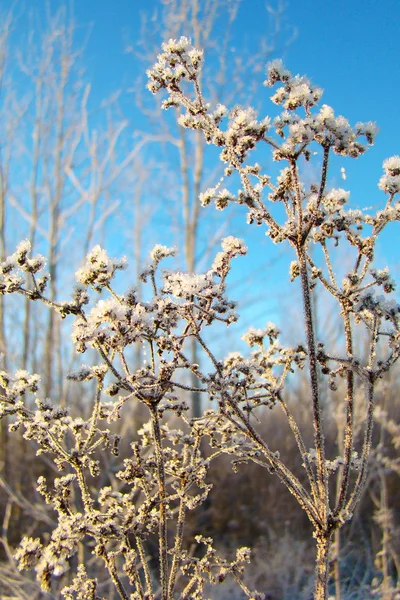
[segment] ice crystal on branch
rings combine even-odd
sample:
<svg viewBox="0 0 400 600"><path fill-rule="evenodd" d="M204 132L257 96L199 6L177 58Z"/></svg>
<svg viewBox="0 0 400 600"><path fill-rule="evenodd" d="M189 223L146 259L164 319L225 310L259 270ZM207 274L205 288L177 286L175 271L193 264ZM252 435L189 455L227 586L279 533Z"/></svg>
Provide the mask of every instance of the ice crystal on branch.
<svg viewBox="0 0 400 600"><path fill-rule="evenodd" d="M195 74L200 70L203 54L202 52L192 47L189 38L182 37L178 40L172 39L162 45L163 53L157 57L158 61L147 73L150 80L148 87L150 91L154 93L165 87L172 90L177 89L179 83L183 78L193 79Z"/></svg>
<svg viewBox="0 0 400 600"><path fill-rule="evenodd" d="M21 289L27 278L26 274L30 274L34 276L44 269L46 262L43 256L39 255L30 258L31 246L30 241L26 240L18 245L15 253L0 263L0 294L12 293ZM43 274L41 278L35 278L37 291L44 291L49 277L47 274ZM36 299L36 293L32 292L31 299Z"/></svg>
<svg viewBox="0 0 400 600"><path fill-rule="evenodd" d="M77 281L84 285L90 285L98 291L107 286L113 278L116 271L126 267L126 259L116 260L110 259L104 249L97 245L93 249L87 256L87 260L85 265L77 271L76 276Z"/></svg>
<svg viewBox="0 0 400 600"><path fill-rule="evenodd" d="M158 244L153 248L153 249L150 254L150 256L156 266L157 266L159 262L165 258L173 256L175 256L176 252L176 248L169 248L165 246Z"/></svg>
<svg viewBox="0 0 400 600"><path fill-rule="evenodd" d="M385 173L381 178L379 182L379 188L391 195L396 194L400 192L400 156L394 156L389 158L384 161L383 166Z"/></svg>

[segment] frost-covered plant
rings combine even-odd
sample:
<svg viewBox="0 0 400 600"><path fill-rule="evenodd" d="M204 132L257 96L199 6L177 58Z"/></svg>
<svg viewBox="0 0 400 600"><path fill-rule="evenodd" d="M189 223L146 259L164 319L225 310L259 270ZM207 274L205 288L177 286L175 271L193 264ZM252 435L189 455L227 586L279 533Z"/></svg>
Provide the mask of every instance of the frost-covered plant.
<svg viewBox="0 0 400 600"><path fill-rule="evenodd" d="M248 598L264 598L263 594L250 591L242 580L243 567L250 557L249 548L239 548L233 561L219 557L210 538L199 535L195 541L205 549L190 553L183 545L183 531L186 514L200 505L211 491L206 477L212 459L225 452L232 457L233 466L252 461L277 475L295 497L313 525L317 546L315 600L326 599L329 574L329 556L334 532L350 520L365 486L372 439L375 383L393 366L400 354L399 306L374 292L380 286L385 294L395 289L388 269L378 270L372 267L376 238L388 222L399 219L400 157L386 160L380 186L389 196L385 207L374 216L346 208L350 193L341 189L326 189L330 153L357 158L372 142L376 129L372 123L352 126L326 105L316 108L323 92L303 77L292 76L278 60L269 65L267 85L281 84L271 100L285 109L277 118L258 120L253 108L210 107L202 96L199 79L203 55L185 38L168 42L149 76L151 91L167 90L168 97L163 106L184 108L178 120L186 128L202 130L208 142L220 147L226 178L238 173L242 185L237 193L216 187L201 194L203 206L214 200L219 210L234 202L247 207L249 224L265 225L274 243L287 242L295 253L289 277L301 283L305 338L292 348L281 345L277 327L270 322L262 329L251 328L243 337L253 351L248 355L233 352L223 359L209 348L203 330L218 321L228 325L236 320L235 305L225 296L225 282L233 258L247 251L241 239L226 237L209 271L204 274L158 271L159 263L173 251L158 244L151 253L152 262L141 277L153 288L148 301L141 301L133 289L118 295L111 282L124 262L111 260L101 247L94 248L77 274L78 283L71 300L58 303L48 300L42 257L30 258L30 246L24 241L13 255L0 265L0 293L17 293L46 304L62 316L75 315L72 336L78 353L93 349L100 360L68 375L75 382L93 381L96 389L90 418L75 417L37 394L38 376L19 371L14 376L2 372L1 414L13 416L11 429L23 428L25 438L35 440L41 453L50 454L58 469L67 472L51 484L40 477L37 489L58 513L58 524L48 542L25 537L15 555L21 568L34 568L45 590L59 565L69 561L83 541L105 565L121 599L203 598L205 582L220 583L232 575ZM91 478L99 475L98 451L118 453L119 438L107 428L107 422L119 420L123 406L135 402L145 405L150 419L131 437L131 454L116 473L121 484L96 489ZM345 350L337 356L314 337L313 290L320 284L339 305L345 333ZM345 380L345 436L340 456L328 456L324 433L322 394L325 378L334 389L339 378ZM282 409L296 441L305 476L300 479L261 434L257 424L277 405ZM288 374L306 367L309 379L309 403L315 446L308 449L290 406L285 386ZM80 564L74 581L64 591L65 598L98 598L98 580L89 574L89 564ZM284 164L276 183L249 156L255 147L271 147L274 159ZM322 160L320 181L308 187L300 179L299 162L318 152ZM333 266L332 251L347 244L354 250L354 264L340 282ZM201 419L191 419L185 396L194 390L212 400ZM363 388L365 416L363 434L357 437L354 430L355 398ZM194 338L205 354L207 370L187 359L188 341ZM149 364L133 368L129 349L135 344L148 346ZM368 352L359 354L353 339L358 327L368 334ZM147 544L155 535L158 539L158 569L148 561ZM35 394L36 410L22 399L27 393ZM105 296L90 306L90 289ZM287 218L275 215L274 204L282 203ZM196 376L198 388L186 384L185 373ZM310 252L315 244L321 252ZM185 86L193 86L192 96Z"/></svg>
<svg viewBox="0 0 400 600"><path fill-rule="evenodd" d="M222 369L233 373L224 385L239 404L244 388L248 401L261 403L269 397L269 383L257 379L257 366L250 364L246 369L246 387L239 381L240 365L217 363L203 338L203 330L216 321L228 325L236 320L235 305L225 295L225 282L233 258L247 252L242 241L231 236L222 240L222 248L209 271L200 275L164 271L160 277L156 270L163 259L174 254L172 249L157 244L151 253L152 262L141 276L151 286L152 298L145 302L139 301L134 288L119 296L112 287L116 271L124 266L124 261L113 260L98 245L88 254L86 264L75 273L78 283L70 301L55 303L46 297L47 275L42 272L45 260L41 257L30 258L30 243L22 242L13 255L0 265L0 289L2 293L19 293L32 300L44 302L63 317L74 314L72 337L78 353L95 350L99 360L95 365L84 365L67 376L73 381L96 383L90 418L72 417L70 411L38 396L39 377L21 370L12 375L0 371L0 417L13 416L10 430L22 429L24 438L36 442L39 454L47 453L63 474L51 483L39 477L37 490L57 513L58 522L47 544L39 538L25 537L15 555L20 569L34 568L43 589L50 590L52 577L76 554L81 543L85 543L99 560L103 560L117 592L122 599L202 598L205 583L222 583L228 575L233 577L249 598L264 597L248 589L242 579L242 572L251 555L248 547L239 548L233 561L221 558L214 549L212 539L199 534L194 541L200 549L193 555L183 547L184 525L187 513L203 503L212 488L206 480L210 462L227 448L240 456L244 439L232 440L237 430L225 422L217 433L214 416L201 420L190 420L184 394L192 390L181 373L196 373L200 393L217 394ZM149 419L131 438L131 456L124 460L116 474L117 483L96 489L93 482L100 472L99 451L118 455L119 436L111 433L106 424L120 419L123 405L138 401L147 408ZM98 580L89 574L87 565L79 563L75 579L62 591L65 599L97 599ZM188 339L196 337L208 357L218 366L218 372L207 374L187 358ZM130 349L134 343L147 346L150 357L149 364L132 370ZM159 571L150 567L148 541L158 536ZM205 456L200 443L206 435L219 440L212 452ZM108 297L91 304L90 289L98 293L108 293ZM29 393L35 395L35 408L25 400ZM244 452L252 454L253 450L244 444Z"/></svg>
<svg viewBox="0 0 400 600"><path fill-rule="evenodd" d="M241 186L236 193L215 187L200 195L204 207L214 201L217 209L222 210L233 202L247 207L247 223L266 226L266 232L275 243L287 242L296 255L290 270L291 280L300 279L306 343L301 352L302 362L306 354L315 448L307 449L283 393L283 379L273 378L270 382L270 401L281 405L297 442L306 475L305 482L299 481L259 435L252 414L257 408L254 403L240 404L224 389L227 373L222 369L218 397L221 410L213 417L218 428L228 421L245 439L249 451L246 457L269 466L295 496L312 523L317 545L315 599L326 599L329 574L329 555L334 532L352 517L365 486L372 436L375 385L400 357L399 304L375 292L380 287L386 295L395 289L387 267L381 271L372 267L376 239L388 223L400 218L400 156L394 156L383 162L384 172L378 187L387 194L386 205L373 216L348 207L349 191L327 188L328 167L332 153L345 157L359 158L373 142L377 129L374 123L358 123L353 127L327 105L318 106L323 91L304 77L291 75L279 59L268 64L266 86L277 88L271 100L284 110L275 118L258 119L254 109L237 106L230 110L224 106L211 107L203 97L200 81L202 53L192 48L187 37L165 43L156 63L148 73L150 90L154 93L164 90L168 93L163 108L177 107L180 113L179 122L183 127L202 131L207 142L221 148L220 159L226 164L225 177L239 175ZM313 311L313 289L320 284L337 303L343 322L345 337L345 352L340 356L335 355L316 338ZM327 457L321 401L325 377L334 389L339 376L346 381L346 395L344 399L346 426L341 456ZM252 330L246 338L251 346L259 346L249 362L236 355L233 360L236 368L256 364L261 369L268 364L275 342L268 329L264 331ZM274 160L282 163L282 169L276 183L264 172L261 165L251 160L251 152L257 147L259 156L264 148L270 148ZM362 440L356 440L354 429L355 392L360 386L364 390L365 416ZM307 187L301 180L300 165L316 154L321 164L319 181ZM353 266L340 280L331 256L336 249L349 254L348 246L353 253ZM300 358L299 349L283 351L279 348L274 356L288 371L293 360ZM358 354L354 341L356 327L362 327L368 334L368 353ZM285 210L285 220L274 209L274 203L281 203ZM338 486L329 485L333 477L339 477ZM311 252L314 246L321 248L319 252ZM258 376L265 379L264 373L260 370Z"/></svg>

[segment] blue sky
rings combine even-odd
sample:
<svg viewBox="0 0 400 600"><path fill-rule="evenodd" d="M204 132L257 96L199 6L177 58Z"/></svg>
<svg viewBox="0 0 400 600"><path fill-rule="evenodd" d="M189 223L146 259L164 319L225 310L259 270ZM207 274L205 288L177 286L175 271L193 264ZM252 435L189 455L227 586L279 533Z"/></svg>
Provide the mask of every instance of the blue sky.
<svg viewBox="0 0 400 600"><path fill-rule="evenodd" d="M294 72L305 73L325 89L324 101L353 120L377 120L381 130L376 146L384 155L399 152L397 142L400 131L399 108L400 76L400 37L399 33L400 5L397 0L287 0L283 26L278 54L283 54L289 68ZM160 0L81 0L75 4L74 10L78 23L93 25L87 49L89 63L89 73L93 76L99 91L113 90L137 74L139 66L135 64L130 55L122 54L126 45L135 41L139 33L141 13L151 14L160 7ZM240 48L242 44L252 45L269 31L268 16L264 8L265 0L243 0L234 29L234 45ZM297 38L285 48L285 30L290 37L290 28L296 28ZM42 0L30 0L29 5L42 5ZM62 5L58 0L52 0L51 6Z"/></svg>
<svg viewBox="0 0 400 600"><path fill-rule="evenodd" d="M395 0L288 0L283 17L282 30L278 43L277 54L282 56L292 72L305 74L325 90L323 101L353 122L375 120L380 128L375 146L358 161L344 161L348 177L345 184L337 176L336 185L345 185L352 191L352 201L359 206L371 206L383 201L383 197L376 186L382 172L382 162L386 157L400 153L400 117L399 113L400 85L400 3ZM92 23L92 31L87 48L88 70L96 83L98 91L104 94L122 85L129 85L140 73L143 66L134 61L132 55L122 54L126 45L137 40L140 28L140 16L143 12L154 16L160 8L161 0L80 0L75 7L77 22ZM242 0L234 30L232 45L237 53L243 45L256 47L259 40L270 31L264 0ZM286 40L291 37L293 29L297 31L295 40L287 47ZM269 89L260 88L267 101ZM265 102L266 112L271 107ZM262 82L262 72L258 76Z"/></svg>
<svg viewBox="0 0 400 600"><path fill-rule="evenodd" d="M358 164L362 177L357 177L357 189L371 197L371 191L375 191L374 184L380 176L382 159L400 152L399 143L400 128L399 109L400 85L400 37L399 33L400 3L396 0L287 0L276 53L283 56L287 65L293 72L305 74L325 90L323 101L348 118L351 122L372 120L378 123L380 130L375 146ZM103 98L117 89L131 87L146 67L124 51L128 44L134 45L140 34L141 15L146 14L155 20L164 0L78 0L73 9L77 23L81 25L81 35L86 35L88 26L92 26L85 53L85 66L88 77L93 83L93 95ZM237 54L243 46L256 47L260 39L268 35L270 28L264 0L242 0L233 31L232 46ZM23 7L37 9L43 14L44 0L28 0L24 3L4 0L0 4L3 10L15 4L20 15L15 27L23 34L26 24ZM49 6L53 10L70 3L58 0L49 0ZM291 37L293 28L297 31L296 38L288 47L285 42ZM267 100L269 89L260 90ZM222 34L224 22L221 18L220 25ZM259 77L262 82L262 72Z"/></svg>
<svg viewBox="0 0 400 600"><path fill-rule="evenodd" d="M323 101L354 123L358 121L376 121L381 129L375 145L364 157L358 160L334 160L330 176L330 184L351 190L352 203L355 207L380 206L384 201L384 196L376 187L382 172L382 162L386 157L400 153L400 129L399 108L400 86L400 38L399 33L400 3L396 0L287 0L275 55L282 56L289 69L295 73L305 74L325 90ZM87 76L92 82L92 101L96 102L120 88L125 89L134 87L148 65L135 60L134 56L125 52L127 45L135 45L140 37L141 14L147 14L151 26L156 24L163 2L158 0L77 0L73 9L77 23L81 25L79 36L86 37L88 25L92 28L86 46L84 62ZM271 30L264 0L242 0L237 19L233 28L231 44L232 59L238 56L243 48L256 48L262 38L267 36ZM397 248L398 224L394 224L379 250L381 260L391 265L396 276L400 274ZM29 12L21 7L37 9L43 15L44 0L28 0L17 5L16 34L24 36L27 27L25 15ZM133 127L143 128L143 123L135 110L131 93L122 97L124 111L132 120ZM245 269L257 267L257 244L262 244L262 253L267 253L267 241L258 231L250 243L253 253ZM271 105L268 101L270 90L261 86L264 77L262 70L258 75L260 86L260 97L256 100L268 115ZM67 3L58 0L49 0L49 5L53 11ZM224 21L222 16L215 34L223 36ZM340 178L340 166L346 167L347 179L344 183ZM8 0L2 0L1 6L4 10L16 3ZM271 306L273 312L282 309L279 301ZM284 271L277 259L277 270ZM271 266L271 272L276 278L276 271ZM166 242L157 238L154 242Z"/></svg>

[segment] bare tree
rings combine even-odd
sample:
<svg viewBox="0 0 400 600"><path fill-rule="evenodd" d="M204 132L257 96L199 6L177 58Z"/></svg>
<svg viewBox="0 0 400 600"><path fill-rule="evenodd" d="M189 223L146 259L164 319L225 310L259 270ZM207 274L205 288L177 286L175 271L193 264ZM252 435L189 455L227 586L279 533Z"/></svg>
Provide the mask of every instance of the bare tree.
<svg viewBox="0 0 400 600"><path fill-rule="evenodd" d="M10 188L10 169L12 148L15 140L15 133L24 110L24 105L18 105L13 94L9 90L7 78L8 43L11 27L11 13L3 16L0 32L0 100L3 107L10 116L8 120L2 124L0 142L0 257L2 261L6 258L8 233L6 204ZM6 327L6 306L3 296L0 300L0 364L2 368L7 368L7 357L8 353ZM0 437L0 471L8 472L8 450L7 421L3 420L1 424Z"/></svg>
<svg viewBox="0 0 400 600"><path fill-rule="evenodd" d="M44 29L37 23L36 14L32 12L31 27L26 44L7 67L15 75L8 77L7 99L3 99L3 112L16 115L5 122L2 146L3 187L1 210L2 243L4 247L11 228L18 222L13 234L25 235L33 247L47 249L52 301L56 298L63 276L62 254L65 248L77 239L81 241L79 250L70 257L78 265L104 224L111 219L117 207L128 198L122 187L126 173L143 147L143 139L133 142L129 120L121 116L118 107L118 94L95 109L89 109L91 86L85 79L82 63L84 45L78 46L76 40L76 26L71 12L65 6L54 14L48 9ZM59 326L52 316L48 316L44 329L43 346L39 343L32 323L38 321L38 314L32 321L31 305L26 301L24 311L24 332L22 346L23 367L29 367L43 353L41 358L48 394L55 384L61 397L63 392L57 383L63 379L60 370ZM20 157L20 173L24 174L23 182L13 174L10 178L10 163L15 162ZM14 80L16 72L20 74L24 84L23 97ZM1 318L2 346L6 335L5 313L3 309ZM8 229L5 223L6 215L9 221Z"/></svg>

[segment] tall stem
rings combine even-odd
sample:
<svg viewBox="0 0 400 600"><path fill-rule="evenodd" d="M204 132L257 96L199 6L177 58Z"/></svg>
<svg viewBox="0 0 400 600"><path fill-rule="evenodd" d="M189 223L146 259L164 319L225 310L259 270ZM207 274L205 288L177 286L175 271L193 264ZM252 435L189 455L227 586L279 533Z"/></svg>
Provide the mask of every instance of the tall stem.
<svg viewBox="0 0 400 600"><path fill-rule="evenodd" d="M151 577L147 559L144 547L143 542L140 537L136 537L136 543L142 565L142 569L145 577L147 597L151 600L154 600L154 595L151 581Z"/></svg>
<svg viewBox="0 0 400 600"><path fill-rule="evenodd" d="M168 596L168 547L167 538L166 493L165 474L164 461L161 438L161 434L159 422L159 418L156 405L150 407L153 428L153 432L155 443L155 449L157 465L157 471L159 491L159 541L160 563L160 574L162 595L160 600L167 600Z"/></svg>
<svg viewBox="0 0 400 600"><path fill-rule="evenodd" d="M307 266L306 238L303 237L303 214L302 199L296 162L292 161L290 166L295 198L295 204L297 220L297 231L296 242L293 242L298 260L301 284L303 309L305 320L306 344L307 342L309 372L313 411L313 425L316 454L317 484L318 493L317 508L321 520L326 526L328 511L328 492L323 430L318 375L318 366L315 340L314 319Z"/></svg>
<svg viewBox="0 0 400 600"><path fill-rule="evenodd" d="M169 584L169 598L173 598L173 595L178 573L179 565L179 554L181 550L182 546L183 534L186 511L186 507L183 498L181 498L179 507L178 522L176 528L176 533L173 559L171 569L170 579ZM182 482L181 489L181 493L184 494L184 482Z"/></svg>
<svg viewBox="0 0 400 600"><path fill-rule="evenodd" d="M104 551L103 558L108 570L115 587L121 600L129 600L129 597L119 577L114 558L109 557L105 549Z"/></svg>
<svg viewBox="0 0 400 600"><path fill-rule="evenodd" d="M320 399L318 376L314 327L311 299L311 294L308 277L306 257L304 248L297 248L297 254L298 258L301 282L303 306L305 321L305 326L309 363L309 372L313 411L313 425L317 464L317 486L319 493L319 507L321 520L325 523L327 516L327 501L328 497L325 458L324 440Z"/></svg>
<svg viewBox="0 0 400 600"><path fill-rule="evenodd" d="M354 372L349 370L346 375L346 385L347 389L346 402L346 419L344 443L344 463L339 494L336 511L336 514L339 514L345 503L348 487L353 446L354 414ZM348 358L352 357L353 349L352 334L350 318L348 311L345 306L342 306L342 313L344 322L346 342L346 351Z"/></svg>
<svg viewBox="0 0 400 600"><path fill-rule="evenodd" d="M334 564L333 564L335 588L335 600L341 600L341 572L340 565L341 543L341 533L340 528L337 528L334 534ZM339 451L343 447L344 441L344 434L345 424L338 420L337 425L338 430L337 437L337 444ZM343 466L340 464L336 484L336 497L339 497L343 479Z"/></svg>
<svg viewBox="0 0 400 600"><path fill-rule="evenodd" d="M334 544L335 548L334 571L335 595L335 600L341 600L341 584L340 561L340 530L339 528L335 530Z"/></svg>
<svg viewBox="0 0 400 600"><path fill-rule="evenodd" d="M317 535L317 545L316 568L316 576L314 594L314 600L326 600L329 576L329 558L332 541L332 536L323 534L321 535Z"/></svg>

